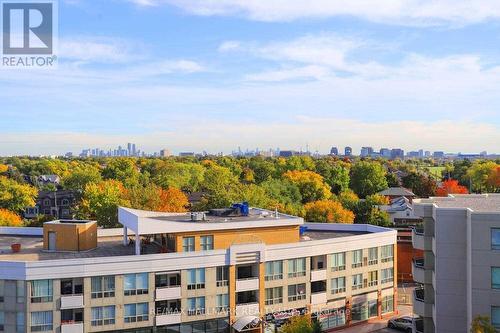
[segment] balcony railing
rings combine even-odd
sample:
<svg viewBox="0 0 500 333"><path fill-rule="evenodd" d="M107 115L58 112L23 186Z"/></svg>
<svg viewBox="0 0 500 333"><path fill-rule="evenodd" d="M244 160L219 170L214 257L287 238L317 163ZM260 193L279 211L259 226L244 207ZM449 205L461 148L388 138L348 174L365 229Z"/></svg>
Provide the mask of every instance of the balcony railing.
<svg viewBox="0 0 500 333"><path fill-rule="evenodd" d="M412 229L412 244L413 248L421 250L424 250L425 248L425 239L423 233L418 233L416 228Z"/></svg>
<svg viewBox="0 0 500 333"><path fill-rule="evenodd" d="M236 312L236 317L249 316L254 316L259 315L259 303L257 302L252 302L254 303L249 303L237 304L235 314Z"/></svg>
<svg viewBox="0 0 500 333"><path fill-rule="evenodd" d="M169 287L164 287L156 288L155 295L155 299L158 300L163 300L180 299L181 297L181 287L179 286L171 286Z"/></svg>
<svg viewBox="0 0 500 333"><path fill-rule="evenodd" d="M414 313L423 317L431 317L432 315L432 304L425 303L424 289L423 288L419 288L414 290L414 298L413 307Z"/></svg>
<svg viewBox="0 0 500 333"><path fill-rule="evenodd" d="M253 290L258 290L259 288L259 278L257 277L251 277L249 278L241 279L237 279L236 282L236 292L248 291Z"/></svg>
<svg viewBox="0 0 500 333"><path fill-rule="evenodd" d="M312 270L311 273L311 282L326 280L327 276L326 271L326 269L321 269L323 270Z"/></svg>
<svg viewBox="0 0 500 333"><path fill-rule="evenodd" d="M413 280L418 283L422 284L426 283L425 279L424 260L424 259L419 258L421 259L417 259L413 260L412 269Z"/></svg>
<svg viewBox="0 0 500 333"><path fill-rule="evenodd" d="M83 327L84 327L83 322L70 322L66 323L61 323L61 333L82 333L84 332Z"/></svg>
<svg viewBox="0 0 500 333"><path fill-rule="evenodd" d="M325 304L327 303L327 295L326 291L322 291L324 292L320 292L311 294L311 303L312 305Z"/></svg>
<svg viewBox="0 0 500 333"><path fill-rule="evenodd" d="M180 312L178 313L166 314L156 315L155 320L156 326L164 325L179 324L181 321L181 314Z"/></svg>
<svg viewBox="0 0 500 333"><path fill-rule="evenodd" d="M75 309L84 307L84 300L83 295L61 295L61 304L60 308L63 309Z"/></svg>

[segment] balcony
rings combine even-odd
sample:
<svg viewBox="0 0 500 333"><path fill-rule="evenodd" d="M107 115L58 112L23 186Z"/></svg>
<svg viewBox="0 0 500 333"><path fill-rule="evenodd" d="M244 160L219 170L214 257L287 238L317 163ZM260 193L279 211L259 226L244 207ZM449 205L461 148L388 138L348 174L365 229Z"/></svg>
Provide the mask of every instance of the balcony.
<svg viewBox="0 0 500 333"><path fill-rule="evenodd" d="M155 300L165 300L180 299L181 297L181 287L179 286L174 286L170 287L162 287L156 288L155 295Z"/></svg>
<svg viewBox="0 0 500 333"><path fill-rule="evenodd" d="M424 289L415 289L414 294L413 310L415 314L419 315L423 317L431 317L432 315L432 308L433 304L425 303L424 293Z"/></svg>
<svg viewBox="0 0 500 333"><path fill-rule="evenodd" d="M259 303L255 302L253 303L248 303L240 304L236 305L236 312L235 310L236 317L249 316L259 316Z"/></svg>
<svg viewBox="0 0 500 333"><path fill-rule="evenodd" d="M327 276L326 271L326 269L321 269L323 270L312 270L311 273L311 282L319 281L324 280L326 280Z"/></svg>
<svg viewBox="0 0 500 333"><path fill-rule="evenodd" d="M84 332L83 327L84 327L83 322L78 322L80 323L62 323L61 326L61 333L82 333Z"/></svg>
<svg viewBox="0 0 500 333"><path fill-rule="evenodd" d="M426 282L425 279L424 259L420 258L421 259L417 259L413 260L412 269L413 280L418 283L424 284Z"/></svg>
<svg viewBox="0 0 500 333"><path fill-rule="evenodd" d="M311 294L311 305L327 304L327 293L325 292L318 292L320 293L315 293Z"/></svg>
<svg viewBox="0 0 500 333"><path fill-rule="evenodd" d="M250 278L238 279L236 281L236 292L240 292L254 290L258 290L259 288L259 278L257 277L248 277Z"/></svg>
<svg viewBox="0 0 500 333"><path fill-rule="evenodd" d="M61 295L61 304L60 309L72 309L83 308L84 306L83 295Z"/></svg>
<svg viewBox="0 0 500 333"><path fill-rule="evenodd" d="M412 245L414 249L425 250L425 238L422 229L413 228L412 231Z"/></svg>
<svg viewBox="0 0 500 333"><path fill-rule="evenodd" d="M181 323L181 313L171 313L173 314L168 314L156 315L155 320L155 322L156 326L165 325L177 324Z"/></svg>

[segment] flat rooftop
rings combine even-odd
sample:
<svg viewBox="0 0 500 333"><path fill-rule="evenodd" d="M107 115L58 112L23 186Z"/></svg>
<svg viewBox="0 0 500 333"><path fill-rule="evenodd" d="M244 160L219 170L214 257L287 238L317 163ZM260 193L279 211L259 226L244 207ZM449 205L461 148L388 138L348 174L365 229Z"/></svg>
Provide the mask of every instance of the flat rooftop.
<svg viewBox="0 0 500 333"><path fill-rule="evenodd" d="M414 202L419 203L433 203L442 208L468 208L476 212L500 212L500 194L471 194L467 195L454 195L446 197L434 197L426 199L418 199Z"/></svg>
<svg viewBox="0 0 500 333"><path fill-rule="evenodd" d="M191 217L192 213L191 212L183 213L178 213L165 216L166 215L155 215L152 211L152 214L147 217L154 220L163 221L198 223L216 223L239 222L259 220L278 220L281 218L288 218L293 217L288 215L280 213L276 214L275 212L269 210L253 208L249 208L249 215L232 215L222 216L214 215L209 212L195 212L192 214L204 214L204 220L199 220L193 221Z"/></svg>
<svg viewBox="0 0 500 333"><path fill-rule="evenodd" d="M300 241L306 241L319 240L339 238L353 236L368 234L371 232L365 231L306 231L300 236Z"/></svg>

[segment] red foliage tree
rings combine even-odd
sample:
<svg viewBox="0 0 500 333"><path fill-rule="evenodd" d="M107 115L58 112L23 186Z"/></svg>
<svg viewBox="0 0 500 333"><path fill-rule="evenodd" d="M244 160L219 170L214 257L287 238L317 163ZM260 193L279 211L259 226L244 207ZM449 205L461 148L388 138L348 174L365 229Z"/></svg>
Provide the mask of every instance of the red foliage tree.
<svg viewBox="0 0 500 333"><path fill-rule="evenodd" d="M450 179L444 181L443 182L440 187L436 190L436 196L440 196L444 197L449 195L447 194L467 194L468 192L467 188L461 185L459 185L458 180Z"/></svg>

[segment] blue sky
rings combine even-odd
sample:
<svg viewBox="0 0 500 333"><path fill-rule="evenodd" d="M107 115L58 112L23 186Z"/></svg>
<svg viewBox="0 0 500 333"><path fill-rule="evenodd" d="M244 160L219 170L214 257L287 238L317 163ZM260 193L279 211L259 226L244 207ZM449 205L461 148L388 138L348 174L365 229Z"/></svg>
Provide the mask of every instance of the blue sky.
<svg viewBox="0 0 500 333"><path fill-rule="evenodd" d="M187 150L217 152L228 152L239 147L297 149L306 147L325 153L332 146L350 145L357 151L363 145L451 151L458 152L500 152L500 7L499 1L427 0L334 1L330 0L217 0L142 0L120 1L60 0L59 5L59 67L55 70L0 70L0 155L23 154L53 154L93 147L107 148L132 141L149 151L167 148L175 152Z"/></svg>

